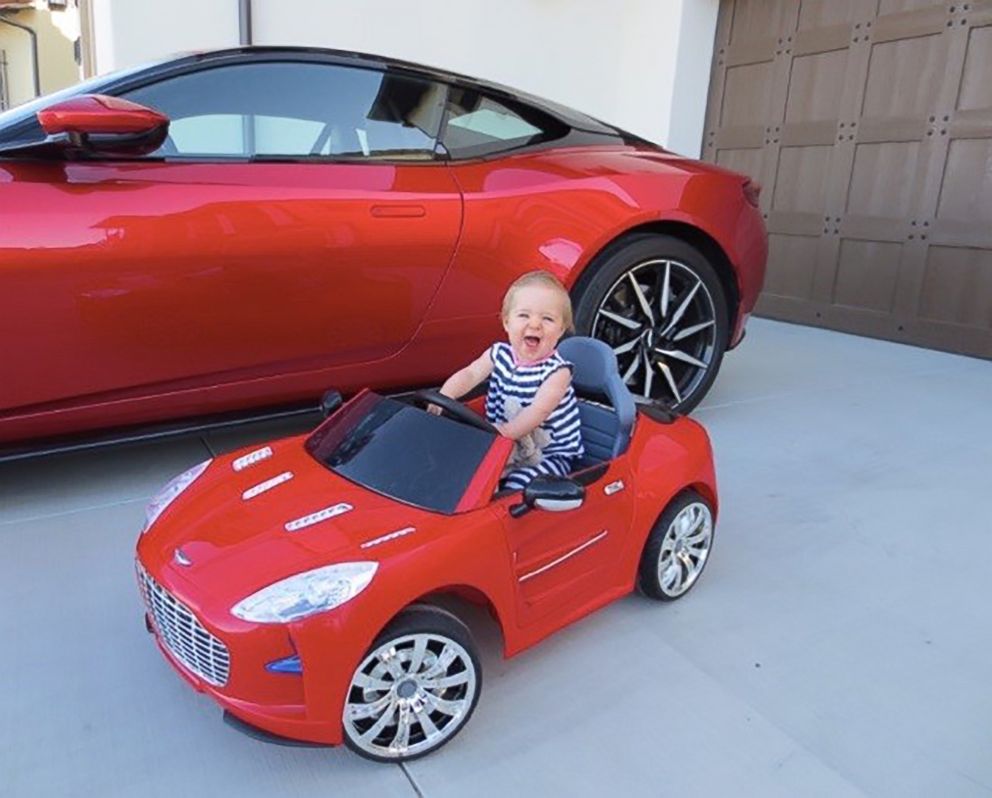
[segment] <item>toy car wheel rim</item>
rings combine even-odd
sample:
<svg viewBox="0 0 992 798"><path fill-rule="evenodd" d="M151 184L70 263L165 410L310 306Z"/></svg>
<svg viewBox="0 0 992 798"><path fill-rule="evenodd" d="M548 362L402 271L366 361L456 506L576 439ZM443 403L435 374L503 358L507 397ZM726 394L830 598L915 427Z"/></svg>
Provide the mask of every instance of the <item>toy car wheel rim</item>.
<svg viewBox="0 0 992 798"><path fill-rule="evenodd" d="M400 759L424 753L440 745L453 735L464 722L472 707L478 683L472 658L460 644L440 634L412 634L388 641L374 650L364 659L353 676L344 712L345 731L354 745L375 757Z"/></svg>
<svg viewBox="0 0 992 798"><path fill-rule="evenodd" d="M693 394L706 377L718 354L717 340L718 330L716 308L711 294L703 281L690 266L671 257L643 261L626 270L605 294L594 316L591 331L592 335L610 345L617 357L620 374L633 393L650 400L662 400L671 405L678 405Z"/></svg>
<svg viewBox="0 0 992 798"><path fill-rule="evenodd" d="M682 595L693 585L703 569L711 547L713 536L712 514L707 506L700 502L693 502L679 512L668 527L659 552L657 568L659 586L665 595L673 598Z"/></svg>

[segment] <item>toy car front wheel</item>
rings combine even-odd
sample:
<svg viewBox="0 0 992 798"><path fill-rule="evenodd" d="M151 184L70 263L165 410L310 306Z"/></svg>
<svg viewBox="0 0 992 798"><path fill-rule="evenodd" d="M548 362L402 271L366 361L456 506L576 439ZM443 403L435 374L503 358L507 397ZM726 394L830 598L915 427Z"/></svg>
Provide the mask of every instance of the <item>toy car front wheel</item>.
<svg viewBox="0 0 992 798"><path fill-rule="evenodd" d="M690 490L680 494L666 508L650 533L642 555L638 577L638 586L645 595L658 600L675 600L686 594L697 581L705 566L712 546L714 529L712 508L706 500L696 492Z"/></svg>
<svg viewBox="0 0 992 798"><path fill-rule="evenodd" d="M345 743L363 757L382 762L409 760L431 753L452 739L471 717L481 692L482 674L475 646L468 628L450 612L432 606L418 605L403 612L377 638L353 675L346 700L343 717Z"/></svg>

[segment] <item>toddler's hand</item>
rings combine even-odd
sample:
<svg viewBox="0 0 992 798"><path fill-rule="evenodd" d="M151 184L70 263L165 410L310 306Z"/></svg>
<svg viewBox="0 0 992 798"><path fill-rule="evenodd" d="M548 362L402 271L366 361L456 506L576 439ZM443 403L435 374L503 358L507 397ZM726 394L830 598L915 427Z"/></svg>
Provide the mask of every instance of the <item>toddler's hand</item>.
<svg viewBox="0 0 992 798"><path fill-rule="evenodd" d="M443 410L440 406L433 404L428 404L426 410L431 414L438 416L442 415Z"/></svg>

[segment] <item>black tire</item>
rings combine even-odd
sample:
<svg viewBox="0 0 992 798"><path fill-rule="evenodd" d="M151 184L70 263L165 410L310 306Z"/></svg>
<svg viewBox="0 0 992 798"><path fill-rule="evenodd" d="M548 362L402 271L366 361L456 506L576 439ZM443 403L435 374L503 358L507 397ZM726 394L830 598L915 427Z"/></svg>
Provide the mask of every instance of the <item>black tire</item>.
<svg viewBox="0 0 992 798"><path fill-rule="evenodd" d="M712 546L714 529L713 512L709 502L694 490L686 490L674 498L662 513L648 537L642 554L638 572L638 588L645 596L662 601L673 601L687 594L698 581L708 560ZM691 525L683 529L678 528L686 519Z"/></svg>
<svg viewBox="0 0 992 798"><path fill-rule="evenodd" d="M636 234L608 247L589 267L574 291L576 333L602 339L617 352L618 366L633 394L645 400L661 401L683 414L692 410L706 394L717 375L729 338L729 317L724 289L713 265L697 249L681 239L661 234ZM654 316L649 319L637 294L637 288ZM674 318L683 301L686 305L678 318ZM668 276L668 292L664 291L666 271ZM663 297L667 299L662 313Z"/></svg>
<svg viewBox="0 0 992 798"><path fill-rule="evenodd" d="M345 744L362 757L379 762L409 761L432 753L454 738L468 722L477 704L482 687L482 672L476 646L469 630L455 615L438 607L417 604L405 609L377 637L356 669L348 690L342 719ZM458 682L442 688L427 687L432 682ZM421 662L415 661L419 641L424 643ZM406 717L406 741L404 745L401 717ZM379 714L371 714L380 703L385 706ZM449 655L454 658L445 665L444 660ZM369 717L356 717L367 712ZM450 714L457 707L458 715Z"/></svg>

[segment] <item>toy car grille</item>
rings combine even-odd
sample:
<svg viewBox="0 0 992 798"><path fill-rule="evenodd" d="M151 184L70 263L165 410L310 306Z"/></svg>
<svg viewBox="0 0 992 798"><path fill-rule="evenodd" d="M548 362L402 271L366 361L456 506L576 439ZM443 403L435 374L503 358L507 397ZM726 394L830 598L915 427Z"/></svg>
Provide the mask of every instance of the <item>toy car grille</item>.
<svg viewBox="0 0 992 798"><path fill-rule="evenodd" d="M138 579L144 600L153 618L161 640L175 657L193 673L215 686L224 686L228 681L230 662L229 651L223 642L214 636L201 624L192 611L154 580L139 563L137 567Z"/></svg>

